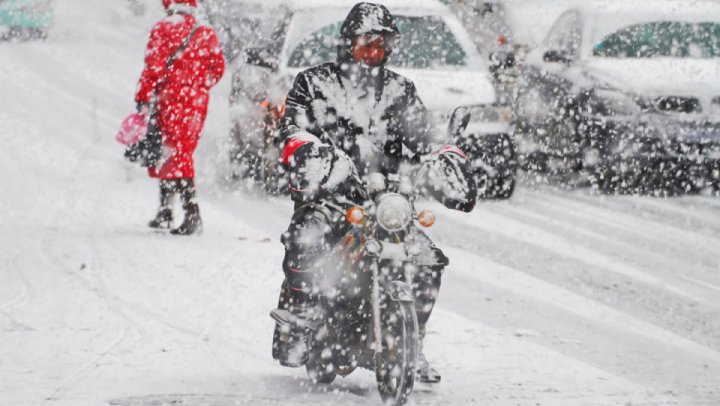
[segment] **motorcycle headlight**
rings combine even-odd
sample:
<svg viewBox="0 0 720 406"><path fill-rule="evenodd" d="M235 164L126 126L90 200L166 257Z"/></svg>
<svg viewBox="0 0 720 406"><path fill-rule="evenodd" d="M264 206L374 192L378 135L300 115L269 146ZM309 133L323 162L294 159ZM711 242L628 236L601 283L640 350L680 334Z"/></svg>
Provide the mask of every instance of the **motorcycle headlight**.
<svg viewBox="0 0 720 406"><path fill-rule="evenodd" d="M407 198L399 194L393 193L383 195L379 198L376 210L376 218L381 227L390 232L396 232L405 229L412 219L412 209L410 203Z"/></svg>

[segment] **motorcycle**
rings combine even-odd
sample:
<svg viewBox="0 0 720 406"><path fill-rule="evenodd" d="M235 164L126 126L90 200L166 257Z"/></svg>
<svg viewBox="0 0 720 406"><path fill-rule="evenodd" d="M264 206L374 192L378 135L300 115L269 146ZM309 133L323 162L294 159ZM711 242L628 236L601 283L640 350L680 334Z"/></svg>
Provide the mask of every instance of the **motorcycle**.
<svg viewBox="0 0 720 406"><path fill-rule="evenodd" d="M417 367L419 336L414 294L411 284L418 269L416 264L426 248L422 241L427 241L415 222L424 227L431 227L435 222L435 215L429 210L415 211L416 189L411 179L412 175L371 173L362 180L355 179L356 190L364 203L360 205L344 202L323 203L322 209L342 213L349 224L347 230L329 255L319 259L316 265L320 275L318 301L310 313L300 317L283 307L283 303L289 303L287 282L284 283L279 307L269 313L276 323L273 340L273 357L286 366L305 366L308 377L314 383L332 383L337 376L347 376L359 367L374 371L380 396L386 405L404 405L413 390ZM296 364L283 363L280 353L280 343L289 343L294 331L304 331L306 355ZM452 116L447 137L454 138L466 129L471 112L460 109Z"/></svg>
<svg viewBox="0 0 720 406"><path fill-rule="evenodd" d="M314 383L331 383L337 375L346 376L359 367L374 370L381 397L386 404L403 405L412 391L416 372L416 359L418 351L418 325L411 282L416 269L412 259L421 253L423 248L418 241L419 230L413 224L413 218L422 226L429 227L434 223L434 214L428 210L417 213L414 208L414 189L409 177L393 174L373 173L367 176L366 189L367 202L363 205L349 207L345 217L352 226L330 256L322 260L323 275L318 304L309 318L300 320L287 310L275 309L270 314L277 323L281 334L298 328L307 330L307 355L305 365L308 376Z"/></svg>

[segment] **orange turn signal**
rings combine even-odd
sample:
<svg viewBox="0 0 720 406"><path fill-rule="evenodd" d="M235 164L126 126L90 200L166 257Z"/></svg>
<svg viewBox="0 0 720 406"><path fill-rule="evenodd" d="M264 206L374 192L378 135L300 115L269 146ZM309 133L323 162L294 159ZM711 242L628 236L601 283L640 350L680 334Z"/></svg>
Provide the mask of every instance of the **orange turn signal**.
<svg viewBox="0 0 720 406"><path fill-rule="evenodd" d="M364 218L364 212L362 208L358 207L352 207L347 211L346 216L347 220L350 224L357 225L361 224L363 222Z"/></svg>
<svg viewBox="0 0 720 406"><path fill-rule="evenodd" d="M433 226L436 220L436 218L433 212L429 210L422 210L418 215L418 222L424 227L429 227Z"/></svg>

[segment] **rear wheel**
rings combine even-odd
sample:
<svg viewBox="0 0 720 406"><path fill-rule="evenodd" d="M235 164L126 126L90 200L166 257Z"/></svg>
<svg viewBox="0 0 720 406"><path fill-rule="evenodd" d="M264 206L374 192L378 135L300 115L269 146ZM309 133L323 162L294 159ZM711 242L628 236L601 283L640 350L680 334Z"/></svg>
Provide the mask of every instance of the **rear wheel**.
<svg viewBox="0 0 720 406"><path fill-rule="evenodd" d="M376 356L376 377L381 398L385 404L394 405L401 405L405 404L413 388L416 371L416 366L418 339L418 324L413 302L390 301L382 312L382 353Z"/></svg>

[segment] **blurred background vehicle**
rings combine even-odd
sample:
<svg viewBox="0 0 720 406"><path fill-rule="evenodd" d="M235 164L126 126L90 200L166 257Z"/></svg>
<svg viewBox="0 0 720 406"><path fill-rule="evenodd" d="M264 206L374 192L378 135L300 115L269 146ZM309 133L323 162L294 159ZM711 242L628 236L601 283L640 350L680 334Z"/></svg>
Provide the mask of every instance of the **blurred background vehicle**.
<svg viewBox="0 0 720 406"><path fill-rule="evenodd" d="M625 4L617 2L606 2L567 10L556 20L542 45L528 54L520 73L514 105L514 127L523 167L528 170L547 174L569 184L589 183L601 190L611 192L672 194L699 191L708 186L718 191L720 152L720 83L717 79L720 71L720 5L716 2L699 2L691 7L682 2L667 1L662 3Z"/></svg>
<svg viewBox="0 0 720 406"><path fill-rule="evenodd" d="M146 13L146 7L145 0L127 0L128 2L128 6L130 10L135 16L140 16Z"/></svg>
<svg viewBox="0 0 720 406"><path fill-rule="evenodd" d="M0 39L6 40L15 39L13 40L45 39L48 34L48 30L52 22L52 9L50 0L0 0Z"/></svg>
<svg viewBox="0 0 720 406"><path fill-rule="evenodd" d="M527 46L519 42L515 37L507 19L506 11L507 5L500 0L457 0L453 1L445 1L456 14L470 34L481 56L488 61L488 65L493 77L499 97L509 99L517 74L516 63L518 59L522 59L527 50Z"/></svg>
<svg viewBox="0 0 720 406"><path fill-rule="evenodd" d="M278 5L250 2L235 3L240 13L226 22L220 17L214 19L214 24L226 25L227 52L231 55L233 80L230 99L232 112L231 155L236 176L241 178L252 177L272 191L277 190L281 177L276 164L278 153L273 143L279 120L284 111L284 99L296 74L309 67L336 59L339 30L344 19L356 0L333 1L287 2ZM514 189L516 160L509 128L511 113L509 106L501 103L491 78L487 62L481 57L469 35L460 22L447 7L434 0L396 0L383 2L393 14L402 36L388 63L389 68L413 80L423 101L431 112L439 136L445 135L452 111L458 106L471 106L474 120L463 135L466 139L454 141L467 146L474 164L482 194L488 197L509 197ZM489 158L488 148L502 151L501 156ZM249 38L243 33L233 34L232 29L254 33ZM245 44L232 43L235 38L243 38ZM243 47L242 57L238 57L237 47ZM438 139L439 143L449 141Z"/></svg>

